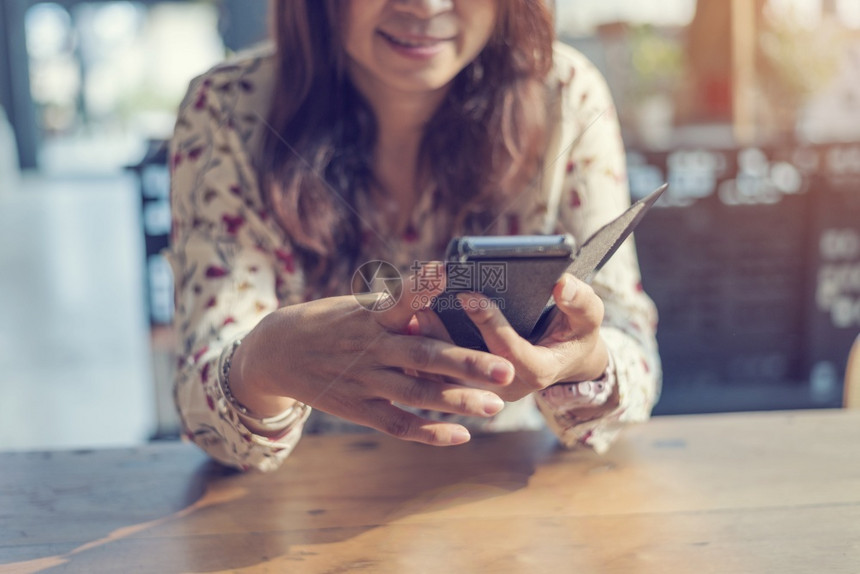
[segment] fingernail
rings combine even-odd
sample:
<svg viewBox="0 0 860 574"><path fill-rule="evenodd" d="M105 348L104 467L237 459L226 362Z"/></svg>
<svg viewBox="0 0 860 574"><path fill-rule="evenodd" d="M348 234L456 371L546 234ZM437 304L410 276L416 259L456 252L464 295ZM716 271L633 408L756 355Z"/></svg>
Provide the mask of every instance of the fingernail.
<svg viewBox="0 0 860 574"><path fill-rule="evenodd" d="M514 375L514 369L509 363L503 362L495 362L490 369L490 376L496 383L507 383L511 381Z"/></svg>
<svg viewBox="0 0 860 574"><path fill-rule="evenodd" d="M412 336L419 335L423 335L421 327L420 320L417 314L409 321L406 327L406 334Z"/></svg>
<svg viewBox="0 0 860 574"><path fill-rule="evenodd" d="M469 441L471 437L470 433L464 428L460 428L451 432L450 440L450 444L454 445L458 444L462 444Z"/></svg>
<svg viewBox="0 0 860 574"><path fill-rule="evenodd" d="M570 302L574 299L577 289L576 281L570 278L566 278L561 294L564 301Z"/></svg>
<svg viewBox="0 0 860 574"><path fill-rule="evenodd" d="M491 393L486 393L483 397L483 412L487 415L495 415L503 409L505 405L504 401L496 395Z"/></svg>

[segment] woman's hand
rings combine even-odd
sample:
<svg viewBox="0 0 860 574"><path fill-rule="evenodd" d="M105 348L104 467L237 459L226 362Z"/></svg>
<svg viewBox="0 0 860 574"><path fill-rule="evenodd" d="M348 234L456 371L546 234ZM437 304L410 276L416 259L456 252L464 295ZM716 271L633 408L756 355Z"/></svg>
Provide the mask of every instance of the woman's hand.
<svg viewBox="0 0 860 574"><path fill-rule="evenodd" d="M566 273L553 288L553 296L559 311L543 338L534 345L517 334L497 306L479 303L484 296L476 293L464 293L459 296L465 310L480 331L490 352L511 362L516 370L515 382L498 390L498 395L508 401L514 401L559 382L577 382L594 380L602 375L608 364L608 352L599 334L604 312L603 303L590 286ZM418 316L422 334L448 341L452 340L439 319L433 312L423 311Z"/></svg>
<svg viewBox="0 0 860 574"><path fill-rule="evenodd" d="M438 293L410 293L405 287L412 281L405 281L403 296L391 309L381 312L369 311L352 296L334 297L279 309L268 316L246 336L234 355L230 375L231 390L238 401L262 416L274 416L297 400L328 413L381 431L402 439L443 446L466 443L471 436L462 425L431 421L400 409L392 403L448 413L488 417L500 412L504 404L497 394L514 379L514 367L509 361L489 353L465 349L437 339L406 334L420 302ZM452 384L445 377L465 384Z"/></svg>

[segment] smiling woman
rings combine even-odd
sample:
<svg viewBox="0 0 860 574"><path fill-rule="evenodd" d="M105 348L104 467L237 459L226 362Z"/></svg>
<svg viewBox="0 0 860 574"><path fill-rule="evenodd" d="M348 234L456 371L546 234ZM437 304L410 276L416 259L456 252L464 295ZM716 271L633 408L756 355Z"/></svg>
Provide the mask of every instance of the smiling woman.
<svg viewBox="0 0 860 574"><path fill-rule="evenodd" d="M570 233L580 242L629 205L620 132L608 90L598 72L580 53L554 42L552 16L543 2L521 0L275 0L275 48L244 55L195 79L182 106L171 148L173 227L170 255L175 277L180 364L175 393L186 435L222 462L244 468L275 469L297 444L310 410L409 440L440 446L465 443L474 432L550 426L566 446L585 445L603 451L626 423L647 419L658 393L660 377L653 304L642 291L634 246L628 241L590 286L566 275L552 293L562 313L535 345L517 336L499 309L477 303L469 315L487 343L489 353L457 347L427 303L445 288L438 278L437 260L453 235ZM348 293L355 270L373 262L386 262L406 278L399 302L379 308L363 304Z"/></svg>
<svg viewBox="0 0 860 574"><path fill-rule="evenodd" d="M406 3L402 8L382 0L374 0L348 7L344 35L344 48L349 59L353 80L358 82L377 81L396 91L414 92L444 89L459 72L475 59L488 42L496 24L497 0L476 0L466 3L458 3L457 10L444 10L445 1L422 3Z"/></svg>
<svg viewBox="0 0 860 574"><path fill-rule="evenodd" d="M460 226L483 234L498 217L500 208L535 176L546 142L546 76L552 67L552 21L543 3L504 0L395 2L389 0L329 1L315 3L275 2L279 74L274 99L280 103L269 110L270 129L264 135L262 169L273 183L265 188L283 226L293 236L294 248L308 273L329 279L334 291L343 280L333 269L349 275L355 269L360 245L358 223L350 207L363 194L371 194L383 212L371 226L376 236L379 228L392 228L396 237L410 230L417 199L433 186L448 227ZM386 39L397 34L397 38L451 38L433 46L434 55L417 59L403 55L403 49ZM310 33L331 28L332 34Z"/></svg>

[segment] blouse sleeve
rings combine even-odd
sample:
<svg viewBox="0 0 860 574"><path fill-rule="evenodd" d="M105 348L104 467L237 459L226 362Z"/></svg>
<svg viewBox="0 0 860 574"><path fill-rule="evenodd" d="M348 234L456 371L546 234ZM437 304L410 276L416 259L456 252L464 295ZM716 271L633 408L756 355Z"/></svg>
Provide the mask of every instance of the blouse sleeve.
<svg viewBox="0 0 860 574"><path fill-rule="evenodd" d="M219 361L232 345L279 305L279 294L288 300L302 293L301 279L285 240L265 213L256 176L246 150L257 117L237 111L237 102L255 87L238 67L224 67L194 80L181 107L170 148L172 231L168 257L174 273L178 365L174 394L185 436L222 463L244 469L273 470L279 466L299 440L306 415L288 429L282 437L274 441L250 432L225 398L219 379Z"/></svg>
<svg viewBox="0 0 860 574"><path fill-rule="evenodd" d="M593 279L592 286L604 303L605 313L601 333L610 355L609 367L599 380L573 384L558 384L535 395L536 401L549 426L567 447L583 444L602 452L606 450L622 428L629 424L647 420L659 395L661 386L661 369L656 340L657 313L653 302L643 291L634 242L630 237ZM574 235L580 244L598 229L624 211L630 204L625 164L625 154L616 112L607 85L597 69L583 59L571 71L571 79L565 87L563 122L576 122L569 132L576 134L575 142L559 161L566 160L558 209L557 229Z"/></svg>

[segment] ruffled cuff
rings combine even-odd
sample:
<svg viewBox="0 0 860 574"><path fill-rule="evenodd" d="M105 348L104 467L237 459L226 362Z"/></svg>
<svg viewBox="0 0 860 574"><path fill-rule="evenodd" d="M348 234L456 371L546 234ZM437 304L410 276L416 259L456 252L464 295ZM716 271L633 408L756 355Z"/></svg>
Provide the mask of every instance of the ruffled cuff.
<svg viewBox="0 0 860 574"><path fill-rule="evenodd" d="M535 400L549 427L565 446L570 447L580 444L589 446L600 452L604 452L615 437L618 430L607 428L605 418L618 407L619 399L615 366L615 362L610 351L608 365L602 375L595 380L573 383L557 383L535 394Z"/></svg>
<svg viewBox="0 0 860 574"><path fill-rule="evenodd" d="M605 452L625 427L648 419L660 390L660 377L659 360L655 352L651 353L627 333L612 327L603 327L602 336L609 352L609 365L603 376L596 380L579 383L559 383L535 394L536 402L549 427L566 447L585 445L600 453Z"/></svg>
<svg viewBox="0 0 860 574"><path fill-rule="evenodd" d="M230 343L221 349L205 351L190 357L179 375L175 391L175 397L184 428L184 438L193 442L221 463L245 470L254 469L265 471L275 470L291 452L301 438L303 426L310 413L309 407L289 421L281 435L271 439L254 433L243 422L239 412L233 408L224 393L220 379L220 366L225 355L234 344Z"/></svg>

